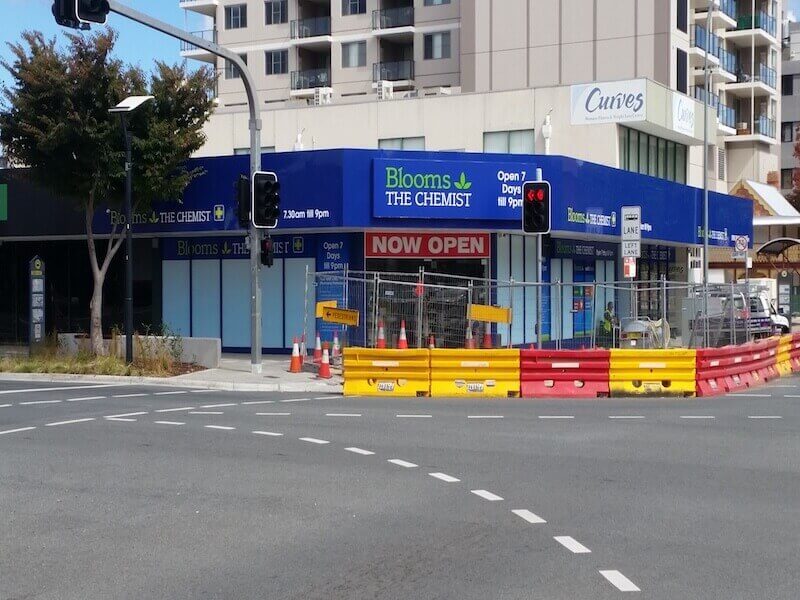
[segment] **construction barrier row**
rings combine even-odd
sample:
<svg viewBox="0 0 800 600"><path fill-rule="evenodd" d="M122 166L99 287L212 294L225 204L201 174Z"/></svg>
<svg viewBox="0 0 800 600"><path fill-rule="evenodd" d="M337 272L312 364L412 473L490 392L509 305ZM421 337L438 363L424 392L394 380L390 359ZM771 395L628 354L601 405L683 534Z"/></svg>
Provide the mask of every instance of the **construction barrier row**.
<svg viewBox="0 0 800 600"><path fill-rule="evenodd" d="M343 353L344 395L383 396L582 398L644 396L711 396L746 390L776 378L800 371L800 333L740 345L719 348L650 350L636 349L588 350L537 350L499 349L468 350L430 349L408 350L346 348Z"/></svg>

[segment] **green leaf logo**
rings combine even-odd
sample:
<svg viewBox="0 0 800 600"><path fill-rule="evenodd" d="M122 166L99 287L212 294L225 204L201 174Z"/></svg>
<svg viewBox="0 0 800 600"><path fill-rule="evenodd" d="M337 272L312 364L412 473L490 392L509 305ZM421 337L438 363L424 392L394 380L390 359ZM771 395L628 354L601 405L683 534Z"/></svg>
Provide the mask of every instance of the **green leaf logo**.
<svg viewBox="0 0 800 600"><path fill-rule="evenodd" d="M155 224L159 223L159 218L155 211L152 211L149 220L150 223Z"/></svg>
<svg viewBox="0 0 800 600"><path fill-rule="evenodd" d="M472 187L472 183L468 181L464 172L461 172L459 180L454 183L454 185L457 189L466 191Z"/></svg>

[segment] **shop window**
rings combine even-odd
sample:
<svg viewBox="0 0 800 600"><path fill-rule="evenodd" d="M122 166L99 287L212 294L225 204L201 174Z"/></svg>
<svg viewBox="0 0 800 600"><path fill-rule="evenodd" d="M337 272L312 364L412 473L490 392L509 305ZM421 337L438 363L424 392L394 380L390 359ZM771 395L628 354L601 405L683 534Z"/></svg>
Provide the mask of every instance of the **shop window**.
<svg viewBox="0 0 800 600"><path fill-rule="evenodd" d="M679 144L675 144L675 176L674 180L679 183L686 184L686 146Z"/></svg>
<svg viewBox="0 0 800 600"><path fill-rule="evenodd" d="M619 169L628 170L628 140L627 142L628 129L624 127L619 127Z"/></svg>
<svg viewBox="0 0 800 600"><path fill-rule="evenodd" d="M629 155L628 171L638 172L638 140L639 132L635 130L629 130L628 141Z"/></svg>
<svg viewBox="0 0 800 600"><path fill-rule="evenodd" d="M626 170L682 183L686 183L687 171L687 148L683 145L625 127L620 126L620 167Z"/></svg>
<svg viewBox="0 0 800 600"><path fill-rule="evenodd" d="M519 130L515 131L484 132L484 152L489 153L520 154L534 154L535 150L535 139L534 130Z"/></svg>
<svg viewBox="0 0 800 600"><path fill-rule="evenodd" d="M409 137L407 138L388 138L379 140L378 146L380 149L399 150L425 150L425 137Z"/></svg>

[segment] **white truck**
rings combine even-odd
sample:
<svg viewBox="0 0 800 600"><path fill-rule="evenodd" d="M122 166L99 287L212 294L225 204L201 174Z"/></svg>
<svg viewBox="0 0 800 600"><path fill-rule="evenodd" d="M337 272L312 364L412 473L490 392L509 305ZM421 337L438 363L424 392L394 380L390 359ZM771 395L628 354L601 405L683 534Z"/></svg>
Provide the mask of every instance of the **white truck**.
<svg viewBox="0 0 800 600"><path fill-rule="evenodd" d="M791 329L789 319L777 311L776 306L778 289L777 280L773 278L754 278L749 280L749 306L751 323L764 322L768 320L773 333L789 333ZM746 283L741 279L738 283Z"/></svg>

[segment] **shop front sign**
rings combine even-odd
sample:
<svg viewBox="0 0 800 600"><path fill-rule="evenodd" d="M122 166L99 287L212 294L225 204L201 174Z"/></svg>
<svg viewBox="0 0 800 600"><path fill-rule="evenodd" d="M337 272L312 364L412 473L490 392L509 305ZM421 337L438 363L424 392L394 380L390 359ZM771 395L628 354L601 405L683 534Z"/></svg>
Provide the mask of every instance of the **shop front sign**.
<svg viewBox="0 0 800 600"><path fill-rule="evenodd" d="M647 115L647 81L642 79L624 81L606 82L571 86L571 125L587 125L626 122L646 121Z"/></svg>
<svg viewBox="0 0 800 600"><path fill-rule="evenodd" d="M482 233L467 233L463 234L453 233L395 232L366 232L365 237L365 258L437 258L441 259L474 258L488 258L490 254L490 235Z"/></svg>

